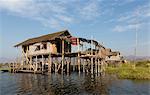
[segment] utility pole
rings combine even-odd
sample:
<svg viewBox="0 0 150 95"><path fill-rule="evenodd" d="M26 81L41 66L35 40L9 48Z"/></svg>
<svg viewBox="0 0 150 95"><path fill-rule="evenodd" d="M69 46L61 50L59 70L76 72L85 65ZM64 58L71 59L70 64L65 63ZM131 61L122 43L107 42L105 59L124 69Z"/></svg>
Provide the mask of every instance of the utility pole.
<svg viewBox="0 0 150 95"><path fill-rule="evenodd" d="M135 43L134 56L135 56L134 59L134 70L135 68L137 56L137 26L136 24L135 31Z"/></svg>
<svg viewBox="0 0 150 95"><path fill-rule="evenodd" d="M134 69L135 67L137 55L137 49L138 37L138 25L137 27L138 23L137 18L136 21L135 26L136 24L135 29L135 52L134 50L135 54L134 63ZM138 12L136 14L138 17Z"/></svg>
<svg viewBox="0 0 150 95"><path fill-rule="evenodd" d="M137 56L137 39L138 41L137 37L138 39L137 32L137 26L136 24L135 35L135 60Z"/></svg>

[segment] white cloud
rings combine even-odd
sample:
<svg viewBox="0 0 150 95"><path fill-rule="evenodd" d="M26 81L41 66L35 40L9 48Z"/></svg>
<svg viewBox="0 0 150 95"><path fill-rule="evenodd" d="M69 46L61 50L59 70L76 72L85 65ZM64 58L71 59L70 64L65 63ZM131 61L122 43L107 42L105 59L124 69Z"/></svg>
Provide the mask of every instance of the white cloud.
<svg viewBox="0 0 150 95"><path fill-rule="evenodd" d="M118 25L114 27L113 31L115 32L119 32L132 31L136 31L136 28L138 30L141 26L141 24L132 24L128 25Z"/></svg>
<svg viewBox="0 0 150 95"><path fill-rule="evenodd" d="M112 21L115 21L119 24L117 25L113 28L113 31L119 32L132 31L134 30L132 29L138 28L136 29L141 29L145 27L144 25L148 24L150 20L150 14L149 16L150 12L150 6L148 5L143 5L145 6L140 6L136 7L133 11L126 12L120 15L119 18L115 18L117 19Z"/></svg>
<svg viewBox="0 0 150 95"><path fill-rule="evenodd" d="M125 13L120 16L118 20L120 22L131 22L129 23L134 22L136 21L141 22L146 19L150 18L150 6L148 5L143 5L145 6L140 6L135 9L135 10L128 12Z"/></svg>
<svg viewBox="0 0 150 95"><path fill-rule="evenodd" d="M56 17L61 20L65 22L71 23L73 20L73 18L67 16L61 15L57 15L54 17Z"/></svg>
<svg viewBox="0 0 150 95"><path fill-rule="evenodd" d="M69 0L71 1L63 0L0 0L0 11L3 11L9 13L10 15L14 15L23 17L28 18L39 21L41 23L46 26L54 28L55 27L65 27L65 25L70 24L77 22L82 22L82 20L92 20L98 16L99 12L99 6L96 1L90 1L90 0L86 2L86 3L79 0Z"/></svg>
<svg viewBox="0 0 150 95"><path fill-rule="evenodd" d="M97 2L95 1L91 1L93 2L88 2L83 6L79 7L79 12L82 17L82 18L91 19L92 19L100 15L100 11L99 13L100 9Z"/></svg>
<svg viewBox="0 0 150 95"><path fill-rule="evenodd" d="M124 26L117 25L119 26L115 26L115 29L114 27L113 31L118 32L122 32L126 31L126 28L122 27Z"/></svg>
<svg viewBox="0 0 150 95"><path fill-rule="evenodd" d="M135 2L137 0L114 0L112 4L114 6L120 6L124 5Z"/></svg>
<svg viewBox="0 0 150 95"><path fill-rule="evenodd" d="M0 9L2 10L9 11L14 13L18 13L23 15L23 14L28 12L26 11L30 12L28 9L32 10L30 9L34 10L33 9L33 7L31 8L31 6L33 2L34 1L28 0L0 0Z"/></svg>

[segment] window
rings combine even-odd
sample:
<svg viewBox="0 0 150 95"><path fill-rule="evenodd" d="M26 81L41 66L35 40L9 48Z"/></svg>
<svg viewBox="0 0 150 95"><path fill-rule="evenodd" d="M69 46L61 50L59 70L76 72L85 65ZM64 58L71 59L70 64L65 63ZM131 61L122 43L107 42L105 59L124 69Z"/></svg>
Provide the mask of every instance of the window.
<svg viewBox="0 0 150 95"><path fill-rule="evenodd" d="M42 49L47 49L47 44L45 43L43 44L42 45Z"/></svg>
<svg viewBox="0 0 150 95"><path fill-rule="evenodd" d="M45 44L43 45L44 49L47 49L47 44Z"/></svg>
<svg viewBox="0 0 150 95"><path fill-rule="evenodd" d="M35 51L39 51L40 49L40 45L37 45L36 49L35 50Z"/></svg>

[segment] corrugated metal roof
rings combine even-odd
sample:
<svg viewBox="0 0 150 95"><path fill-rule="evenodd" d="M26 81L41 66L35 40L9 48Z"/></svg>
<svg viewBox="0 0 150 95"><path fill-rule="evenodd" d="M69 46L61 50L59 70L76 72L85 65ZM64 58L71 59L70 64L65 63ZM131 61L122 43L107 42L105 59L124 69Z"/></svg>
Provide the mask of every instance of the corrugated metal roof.
<svg viewBox="0 0 150 95"><path fill-rule="evenodd" d="M31 38L20 43L14 46L15 47L17 47L23 45L27 45L35 43L40 42L46 41L53 40L58 37L64 35L62 34L67 35L72 35L67 31L69 30L63 30L65 31L61 31L49 34L37 37L33 38Z"/></svg>

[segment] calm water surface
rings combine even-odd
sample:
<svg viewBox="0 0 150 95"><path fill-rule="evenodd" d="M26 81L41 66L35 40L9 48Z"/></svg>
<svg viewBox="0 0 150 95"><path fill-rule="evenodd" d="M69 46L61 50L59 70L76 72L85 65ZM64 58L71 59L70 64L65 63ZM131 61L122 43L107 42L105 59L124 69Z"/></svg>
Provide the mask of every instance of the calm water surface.
<svg viewBox="0 0 150 95"><path fill-rule="evenodd" d="M52 74L50 75L33 74L21 73L14 73L16 74L10 73L1 73L0 71L0 95L150 95L150 81L139 81L125 80L121 80L117 78L117 77L113 75L109 75L95 76L89 74L84 75L84 74L73 73L69 75Z"/></svg>

